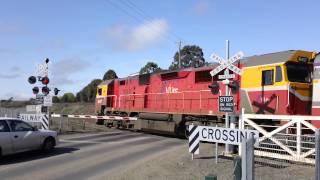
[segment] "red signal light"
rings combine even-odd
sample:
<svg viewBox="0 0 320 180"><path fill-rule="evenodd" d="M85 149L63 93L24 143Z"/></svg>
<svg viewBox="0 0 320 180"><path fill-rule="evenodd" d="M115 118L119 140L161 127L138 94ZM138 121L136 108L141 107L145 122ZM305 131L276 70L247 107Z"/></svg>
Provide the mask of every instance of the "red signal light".
<svg viewBox="0 0 320 180"><path fill-rule="evenodd" d="M45 95L49 94L50 89L46 86L45 86L43 87L42 88L42 93Z"/></svg>
<svg viewBox="0 0 320 180"><path fill-rule="evenodd" d="M49 84L49 78L47 77L43 77L41 80L42 84L46 85Z"/></svg>

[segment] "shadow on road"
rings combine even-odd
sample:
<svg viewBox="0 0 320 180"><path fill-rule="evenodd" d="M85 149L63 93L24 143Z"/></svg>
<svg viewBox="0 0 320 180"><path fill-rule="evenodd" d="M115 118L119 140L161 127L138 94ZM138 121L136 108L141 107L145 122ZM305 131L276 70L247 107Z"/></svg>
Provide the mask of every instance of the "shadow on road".
<svg viewBox="0 0 320 180"><path fill-rule="evenodd" d="M6 165L13 164L35 160L42 159L50 157L57 156L62 154L71 153L80 149L76 148L66 147L56 147L56 148L49 152L39 151L41 150L27 152L15 154L13 155L4 156L0 158L0 165Z"/></svg>

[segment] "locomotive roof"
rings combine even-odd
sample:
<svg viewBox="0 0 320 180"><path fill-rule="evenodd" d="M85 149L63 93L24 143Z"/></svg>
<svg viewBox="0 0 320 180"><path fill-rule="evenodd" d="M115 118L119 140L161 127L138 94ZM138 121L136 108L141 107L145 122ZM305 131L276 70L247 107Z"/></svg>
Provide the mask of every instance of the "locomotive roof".
<svg viewBox="0 0 320 180"><path fill-rule="evenodd" d="M107 85L114 81L115 80L105 80L101 82L98 86L103 85Z"/></svg>
<svg viewBox="0 0 320 180"><path fill-rule="evenodd" d="M289 51L284 51L272 53L260 55L257 55L245 58L244 60L243 58L243 63L244 63L246 67L264 65L269 64L284 63L288 61L292 60L293 56L300 50L287 50Z"/></svg>
<svg viewBox="0 0 320 180"><path fill-rule="evenodd" d="M198 67L199 68L191 67L182 69L172 70L163 70L159 72L155 72L150 74L151 75L160 74L164 74L176 72L187 71L198 71L207 70L211 70L215 67L219 65L217 63L213 63L215 64L212 64L208 66ZM118 78L117 80L124 80L136 78L140 78L138 77L142 75L133 75L135 76L130 76L122 78Z"/></svg>

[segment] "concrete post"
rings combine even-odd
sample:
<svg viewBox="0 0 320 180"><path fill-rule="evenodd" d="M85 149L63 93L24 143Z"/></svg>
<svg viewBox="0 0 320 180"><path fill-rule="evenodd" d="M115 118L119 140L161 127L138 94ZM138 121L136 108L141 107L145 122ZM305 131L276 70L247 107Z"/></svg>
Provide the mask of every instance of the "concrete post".
<svg viewBox="0 0 320 180"><path fill-rule="evenodd" d="M241 180L241 158L240 156L236 156L233 161L234 169L234 173L233 171L234 178L232 179L237 180Z"/></svg>
<svg viewBox="0 0 320 180"><path fill-rule="evenodd" d="M254 180L254 139L255 138L251 137L245 141L242 142L242 180Z"/></svg>
<svg viewBox="0 0 320 180"><path fill-rule="evenodd" d="M315 136L315 148L316 152L315 161L315 180L320 180L320 129L316 129Z"/></svg>
<svg viewBox="0 0 320 180"><path fill-rule="evenodd" d="M236 116L235 115L231 115L229 116L230 120L230 128L232 129L236 129L236 124L235 126L236 120ZM235 151L235 146L233 145L229 145L229 153L232 153L232 155Z"/></svg>

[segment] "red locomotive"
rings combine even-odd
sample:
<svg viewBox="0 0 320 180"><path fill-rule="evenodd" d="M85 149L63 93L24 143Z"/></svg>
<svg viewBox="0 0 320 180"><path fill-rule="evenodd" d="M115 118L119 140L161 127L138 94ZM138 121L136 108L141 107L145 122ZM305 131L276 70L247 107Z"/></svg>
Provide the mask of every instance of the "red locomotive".
<svg viewBox="0 0 320 180"><path fill-rule="evenodd" d="M223 85L223 81L218 79L218 74L212 78L209 72L217 66L210 66L206 67L182 69L175 71L167 71L159 73L138 75L109 81L105 81L98 86L96 100L96 112L101 115L128 117L137 117L137 121L117 121L109 119L99 119L98 122L110 126L119 126L133 128L148 131L154 131L178 134L183 134L185 130L185 126L189 123L212 125L223 120L223 113L219 112L218 103L218 97L225 94L225 85ZM245 58L234 64L242 70L242 76L236 75L229 85L230 94L234 97L234 116L238 116L241 108L245 108L247 113L316 115L319 114L320 104L320 96L316 94L320 89L319 75L312 77L312 73L319 73L318 65L320 58L316 53L304 51L286 51Z"/></svg>

